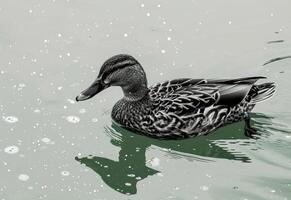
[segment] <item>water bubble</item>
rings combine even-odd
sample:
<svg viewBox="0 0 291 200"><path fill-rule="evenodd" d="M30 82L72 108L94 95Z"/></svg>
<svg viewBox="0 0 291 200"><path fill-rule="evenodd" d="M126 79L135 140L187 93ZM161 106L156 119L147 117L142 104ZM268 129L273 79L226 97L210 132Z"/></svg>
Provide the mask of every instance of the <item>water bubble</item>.
<svg viewBox="0 0 291 200"><path fill-rule="evenodd" d="M73 104L77 103L75 101L71 99L67 99L68 102L72 104Z"/></svg>
<svg viewBox="0 0 291 200"><path fill-rule="evenodd" d="M126 186L131 186L133 184L129 183L125 183Z"/></svg>
<svg viewBox="0 0 291 200"><path fill-rule="evenodd" d="M19 147L18 147L14 145L13 146L9 146L4 149L4 152L10 154L15 154L19 152Z"/></svg>
<svg viewBox="0 0 291 200"><path fill-rule="evenodd" d="M166 52L163 48L161 51L162 54L165 54Z"/></svg>
<svg viewBox="0 0 291 200"><path fill-rule="evenodd" d="M86 109L83 108L79 110L79 113L83 114L86 113Z"/></svg>
<svg viewBox="0 0 291 200"><path fill-rule="evenodd" d="M92 118L92 120L91 121L95 123L99 121L98 120L97 118Z"/></svg>
<svg viewBox="0 0 291 200"><path fill-rule="evenodd" d="M18 122L18 118L14 116L6 116L8 117L3 117L3 120L6 122L10 123L14 123Z"/></svg>
<svg viewBox="0 0 291 200"><path fill-rule="evenodd" d="M24 181L28 181L30 177L26 174L20 174L18 177L19 180Z"/></svg>
<svg viewBox="0 0 291 200"><path fill-rule="evenodd" d="M128 177L135 177L135 174L127 174Z"/></svg>
<svg viewBox="0 0 291 200"><path fill-rule="evenodd" d="M209 187L204 185L199 188L203 191L208 191L209 189Z"/></svg>
<svg viewBox="0 0 291 200"><path fill-rule="evenodd" d="M80 122L80 118L76 116L67 116L66 119L68 122L73 123L79 123Z"/></svg>
<svg viewBox="0 0 291 200"><path fill-rule="evenodd" d="M38 109L36 109L32 112L36 113L40 113L41 111Z"/></svg>
<svg viewBox="0 0 291 200"><path fill-rule="evenodd" d="M26 84L22 83L18 84L18 87L21 88L27 87L26 86Z"/></svg>
<svg viewBox="0 0 291 200"><path fill-rule="evenodd" d="M52 143L51 139L45 137L41 139L41 141L47 144L53 144L53 141Z"/></svg>
<svg viewBox="0 0 291 200"><path fill-rule="evenodd" d="M69 176L70 174L70 172L68 171L62 171L61 174L63 176Z"/></svg>

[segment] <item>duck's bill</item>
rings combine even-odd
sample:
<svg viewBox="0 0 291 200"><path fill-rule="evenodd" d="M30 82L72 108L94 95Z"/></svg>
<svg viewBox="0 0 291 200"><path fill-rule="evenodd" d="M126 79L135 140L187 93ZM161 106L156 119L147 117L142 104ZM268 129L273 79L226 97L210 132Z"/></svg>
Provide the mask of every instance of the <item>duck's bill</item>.
<svg viewBox="0 0 291 200"><path fill-rule="evenodd" d="M101 82L100 80L95 80L97 81L94 81L92 85L88 88L80 93L76 98L76 101L83 101L91 98L103 90L105 87Z"/></svg>

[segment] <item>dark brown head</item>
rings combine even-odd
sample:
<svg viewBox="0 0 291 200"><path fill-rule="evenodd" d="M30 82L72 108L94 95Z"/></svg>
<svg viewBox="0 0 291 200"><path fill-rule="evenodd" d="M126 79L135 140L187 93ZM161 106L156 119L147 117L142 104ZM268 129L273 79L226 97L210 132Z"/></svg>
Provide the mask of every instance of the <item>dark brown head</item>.
<svg viewBox="0 0 291 200"><path fill-rule="evenodd" d="M106 88L113 86L120 86L123 90L125 97L131 100L136 100L142 98L147 90L147 81L145 73L143 69L137 60L133 57L129 55L121 54L112 57L105 61L100 70L99 74L97 78L89 87L76 97L76 101L81 101L86 100L94 96Z"/></svg>

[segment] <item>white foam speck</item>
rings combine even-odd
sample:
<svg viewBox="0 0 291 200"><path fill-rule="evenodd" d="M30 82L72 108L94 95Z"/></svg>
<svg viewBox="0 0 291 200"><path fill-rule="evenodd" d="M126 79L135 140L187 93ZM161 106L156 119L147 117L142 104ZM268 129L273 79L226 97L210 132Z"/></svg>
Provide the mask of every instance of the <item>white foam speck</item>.
<svg viewBox="0 0 291 200"><path fill-rule="evenodd" d="M128 34L126 33L124 33L124 37L128 37Z"/></svg>
<svg viewBox="0 0 291 200"><path fill-rule="evenodd" d="M131 186L133 184L129 183L125 183L126 186Z"/></svg>
<svg viewBox="0 0 291 200"><path fill-rule="evenodd" d="M128 177L135 177L135 174L127 174Z"/></svg>
<svg viewBox="0 0 291 200"><path fill-rule="evenodd" d="M19 180L24 181L28 181L30 177L26 174L20 174L18 177Z"/></svg>
<svg viewBox="0 0 291 200"><path fill-rule="evenodd" d="M70 174L70 172L68 171L62 171L61 174L63 176L69 176Z"/></svg>
<svg viewBox="0 0 291 200"><path fill-rule="evenodd" d="M42 112L38 109L35 109L34 112L35 113L39 113Z"/></svg>
<svg viewBox="0 0 291 200"><path fill-rule="evenodd" d="M83 108L79 110L79 113L83 114L86 113L86 109Z"/></svg>
<svg viewBox="0 0 291 200"><path fill-rule="evenodd" d="M71 99L67 99L68 102L72 104L73 104L77 103L75 101Z"/></svg>
<svg viewBox="0 0 291 200"><path fill-rule="evenodd" d="M162 54L165 54L166 52L163 48L161 51Z"/></svg>
<svg viewBox="0 0 291 200"><path fill-rule="evenodd" d="M4 152L10 154L15 154L19 152L19 147L18 147L14 145L13 146L9 146L4 149Z"/></svg>
<svg viewBox="0 0 291 200"><path fill-rule="evenodd" d="M23 88L27 86L25 85L27 84L21 83L17 86L19 86L19 88Z"/></svg>
<svg viewBox="0 0 291 200"><path fill-rule="evenodd" d="M203 191L208 191L209 189L209 187L204 185L199 188Z"/></svg>
<svg viewBox="0 0 291 200"><path fill-rule="evenodd" d="M160 159L156 157L155 157L150 160L150 164L154 167L161 165L160 164Z"/></svg>
<svg viewBox="0 0 291 200"><path fill-rule="evenodd" d="M92 118L92 120L91 121L95 123L99 121L98 120L97 118Z"/></svg>
<svg viewBox="0 0 291 200"><path fill-rule="evenodd" d="M41 139L42 142L48 144L52 144L53 142L52 143L51 139L45 137Z"/></svg>
<svg viewBox="0 0 291 200"><path fill-rule="evenodd" d="M80 118L76 116L67 116L66 119L68 122L73 123L79 123L80 122Z"/></svg>
<svg viewBox="0 0 291 200"><path fill-rule="evenodd" d="M14 123L18 122L18 118L14 116L6 116L8 117L3 117L3 120L6 122L10 123Z"/></svg>
<svg viewBox="0 0 291 200"><path fill-rule="evenodd" d="M161 177L165 176L161 173L157 173L157 176Z"/></svg>

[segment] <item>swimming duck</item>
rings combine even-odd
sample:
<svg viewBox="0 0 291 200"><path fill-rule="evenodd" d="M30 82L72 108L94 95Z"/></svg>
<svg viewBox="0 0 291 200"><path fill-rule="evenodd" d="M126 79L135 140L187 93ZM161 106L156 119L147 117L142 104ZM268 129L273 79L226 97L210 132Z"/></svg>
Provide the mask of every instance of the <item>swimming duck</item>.
<svg viewBox="0 0 291 200"><path fill-rule="evenodd" d="M227 124L245 120L245 135L253 138L257 131L251 127L249 113L257 103L267 99L272 96L275 91L275 83L266 83L255 85L255 81L266 78L262 76L233 79L199 79L185 78L170 80L148 87L146 75L144 70L139 62L133 57L129 55L121 54L112 57L105 61L101 68L97 79L85 90L76 97L76 101L83 101L91 98L103 90L111 86L120 86L123 91L124 97L115 104L112 110L111 116L114 122L125 128L132 130L137 133L156 138L163 139L176 139L185 138L207 134L212 131Z"/></svg>

